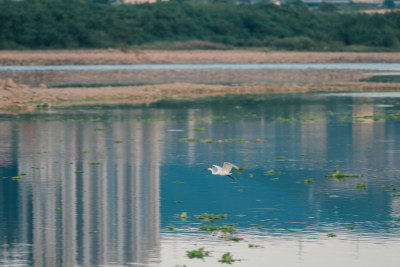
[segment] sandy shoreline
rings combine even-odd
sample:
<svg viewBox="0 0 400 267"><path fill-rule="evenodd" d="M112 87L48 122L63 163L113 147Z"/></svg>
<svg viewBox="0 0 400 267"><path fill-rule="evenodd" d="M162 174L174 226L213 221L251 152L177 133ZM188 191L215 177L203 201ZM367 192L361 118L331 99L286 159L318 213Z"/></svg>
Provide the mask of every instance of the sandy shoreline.
<svg viewBox="0 0 400 267"><path fill-rule="evenodd" d="M163 84L135 86L47 89L45 85L40 88L30 88L21 84L26 77L15 77L11 74L4 72L0 78L0 109L2 113L9 112L29 112L35 109L41 103L54 106L94 104L148 103L167 98L194 98L212 95L231 94L277 93L324 91L400 91L400 84L366 83L358 81L361 74L357 72L351 73L349 71L335 72L329 70L316 72L304 71L278 71L267 73L247 73L248 82L236 82L229 85L201 84L201 81L209 79L210 72L190 74L183 72L179 74L172 72L161 74L172 78ZM293 52L263 52L239 50L235 51L158 51L148 50L123 52L115 50L80 50L76 51L0 51L0 65L34 65L109 64L159 64L166 63L170 64L207 63L306 63L375 62L400 62L400 53L345 53ZM90 78L97 81L101 78L114 82L129 77L133 77L136 73L98 73ZM180 75L185 77L193 74L197 80L189 81L179 80ZM62 80L67 74L60 73L51 78ZM222 73L228 77L235 77L243 73ZM31 76L39 84L42 77ZM148 75L154 77L154 72L143 75L145 81ZM81 73L81 77L87 77L86 73ZM225 83L217 79L215 83Z"/></svg>
<svg viewBox="0 0 400 267"><path fill-rule="evenodd" d="M243 84L234 86L179 83L169 84L140 86L118 87L78 88L48 89L46 88L11 88L0 90L0 113L14 113L29 112L33 111L39 107L46 107L84 105L115 104L147 104L158 101L161 99L183 99L188 100L208 96L214 96L228 94L255 94L278 93L298 93L331 91L358 91L362 92L373 91L400 91L400 84L391 84L357 83L348 82L346 83L336 83L321 85L302 85L290 84L286 85L270 84Z"/></svg>
<svg viewBox="0 0 400 267"><path fill-rule="evenodd" d="M223 63L331 63L354 62L400 62L400 53L364 53L342 52L289 52L275 51L269 52L242 50L197 50L175 51L143 50L130 50L126 52L122 52L119 50L110 49L108 50L57 50L35 51L0 51L0 65L73 65L80 64L84 65L101 64L200 64Z"/></svg>

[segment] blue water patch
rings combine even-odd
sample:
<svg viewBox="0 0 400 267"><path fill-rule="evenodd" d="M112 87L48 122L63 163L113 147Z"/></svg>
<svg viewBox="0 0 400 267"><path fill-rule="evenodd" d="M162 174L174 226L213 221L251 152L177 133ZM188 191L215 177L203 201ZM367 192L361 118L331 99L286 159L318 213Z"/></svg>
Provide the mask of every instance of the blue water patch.
<svg viewBox="0 0 400 267"><path fill-rule="evenodd" d="M323 262L343 266L372 266L378 261L396 263L400 241L400 171L398 160L400 142L399 103L389 95L385 97L367 97L362 94L341 94L339 98L324 94L308 94L229 96L190 101L164 101L144 106L99 106L28 114L0 116L0 254L0 265L43 266L61 266L67 262L72 266L156 266L195 265L220 266L219 259L228 251L238 260L234 266L265 266L265 257L274 266L324 266ZM207 168L230 161L241 168L231 174L238 180L212 174ZM213 252L204 261L188 259L187 251L200 249ZM226 215L215 221L200 220L198 216L204 213ZM385 109L379 105L392 105Z"/></svg>

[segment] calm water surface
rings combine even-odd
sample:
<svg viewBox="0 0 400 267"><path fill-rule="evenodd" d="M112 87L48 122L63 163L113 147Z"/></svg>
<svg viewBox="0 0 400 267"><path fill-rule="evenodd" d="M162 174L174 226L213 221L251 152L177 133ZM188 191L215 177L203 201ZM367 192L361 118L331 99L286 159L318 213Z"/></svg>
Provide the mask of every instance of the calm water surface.
<svg viewBox="0 0 400 267"><path fill-rule="evenodd" d="M400 169L400 96L395 94L304 94L221 98L179 102L167 101L144 107L127 106L110 108L100 107L65 110L44 111L36 114L0 117L0 266L229 266L217 261L228 251L236 260L232 266L377 266L383 264L395 267L399 262L400 240ZM239 180L213 176L206 169L213 164L221 165L226 160L246 169L233 174ZM235 231L230 237L243 238L237 242L225 240L219 232L214 233L198 230L201 225L221 225L235 224ZM204 213L226 214L228 218L213 222L199 221L196 216ZM204 260L187 258L186 251L201 248L211 252ZM340 179L327 178L334 170L360 177ZM186 220L177 217L185 211Z"/></svg>

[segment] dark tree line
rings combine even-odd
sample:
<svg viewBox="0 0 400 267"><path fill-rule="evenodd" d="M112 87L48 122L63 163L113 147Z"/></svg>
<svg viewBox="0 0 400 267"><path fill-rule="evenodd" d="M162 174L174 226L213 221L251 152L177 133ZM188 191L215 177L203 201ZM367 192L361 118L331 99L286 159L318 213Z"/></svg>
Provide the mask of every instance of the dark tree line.
<svg viewBox="0 0 400 267"><path fill-rule="evenodd" d="M354 46L367 47L373 50L400 50L400 12L370 15L364 14L344 14L311 12L306 8L286 6L276 6L268 3L250 4L240 4L222 1L204 3L180 0L175 0L151 4L123 5L114 5L99 3L64 0L26 0L22 1L0 0L0 49L21 49L102 48L140 45L154 42L200 40L242 47L269 47L273 49L300 50L341 50Z"/></svg>

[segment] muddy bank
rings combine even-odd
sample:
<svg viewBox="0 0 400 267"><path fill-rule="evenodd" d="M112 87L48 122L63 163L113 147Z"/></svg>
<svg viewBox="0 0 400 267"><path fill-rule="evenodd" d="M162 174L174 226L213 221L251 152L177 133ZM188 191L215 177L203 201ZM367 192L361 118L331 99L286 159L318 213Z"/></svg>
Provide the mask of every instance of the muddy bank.
<svg viewBox="0 0 400 267"><path fill-rule="evenodd" d="M181 83L140 86L115 87L81 88L67 88L59 89L37 88L25 88L17 85L0 90L0 113L6 113L30 112L40 107L49 107L77 105L106 104L149 103L157 101L161 99L195 99L201 97L228 94L246 94L285 93L323 91L400 91L400 84L382 84L351 82L344 82L342 83L336 83L313 85L283 84L259 84L255 83L251 84L229 85L212 85Z"/></svg>
<svg viewBox="0 0 400 267"><path fill-rule="evenodd" d="M0 71L0 80L13 79L16 83L29 85L31 87L36 87L41 84L45 84L49 87L68 87L80 85L100 86L103 85L133 85L156 84L183 83L227 84L244 83L276 83L280 84L285 83L313 84L333 82L341 82L358 81L363 78L367 77L365 70L337 70L315 69L206 69L154 69L152 70L71 70L66 71L60 70L32 71Z"/></svg>
<svg viewBox="0 0 400 267"><path fill-rule="evenodd" d="M0 72L0 112L30 112L41 106L57 106L95 104L147 103L164 99L196 98L215 95L232 94L282 93L324 91L400 91L400 84L387 84L358 82L365 77L363 70L273 70L216 70L204 69L202 70L156 70L136 71L128 70L106 71L4 71ZM330 53L284 52L230 51L160 51L146 50L122 52L115 50L80 50L76 51L0 51L0 65L40 65L99 64L157 64L166 63L170 64L221 63L309 63L372 62L400 62L400 53ZM71 86L67 88L46 88L52 85L67 85L71 84L97 84L97 87L75 88ZM119 84L123 86L105 86L100 84L111 85Z"/></svg>
<svg viewBox="0 0 400 267"><path fill-rule="evenodd" d="M189 64L232 63L325 63L358 62L400 62L400 53L367 53L335 52L270 52L239 50L198 50L176 51L142 50L129 50L125 52L118 50L108 49L110 50L61 50L39 51L0 51L0 65L72 65L81 64L85 65L90 64Z"/></svg>

